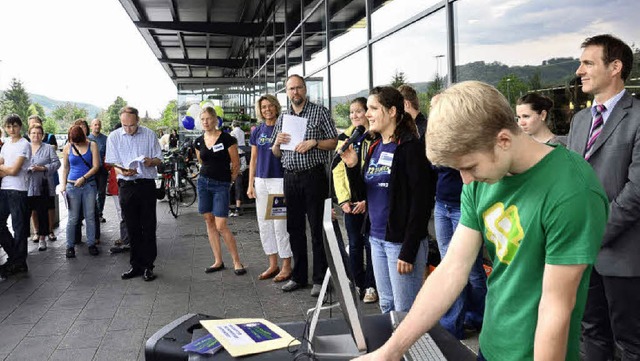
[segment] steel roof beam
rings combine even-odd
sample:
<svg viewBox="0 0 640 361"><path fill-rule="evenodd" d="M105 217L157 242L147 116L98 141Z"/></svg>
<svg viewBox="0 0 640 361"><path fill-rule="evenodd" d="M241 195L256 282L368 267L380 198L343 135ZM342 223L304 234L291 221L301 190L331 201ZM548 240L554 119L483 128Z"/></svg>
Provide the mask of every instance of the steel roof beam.
<svg viewBox="0 0 640 361"><path fill-rule="evenodd" d="M266 24L245 22L244 23L230 22L201 22L179 21L172 22L170 21L133 21L138 28L143 29L178 31L195 33L212 34L243 37L255 37L260 35L265 27ZM275 24L277 32L280 33L285 29L282 23ZM266 26L271 26L274 24L270 24Z"/></svg>
<svg viewBox="0 0 640 361"><path fill-rule="evenodd" d="M182 65L189 66L196 66L226 68L230 68L237 69L241 68L244 61L243 59L181 59L159 58L158 61L164 64Z"/></svg>

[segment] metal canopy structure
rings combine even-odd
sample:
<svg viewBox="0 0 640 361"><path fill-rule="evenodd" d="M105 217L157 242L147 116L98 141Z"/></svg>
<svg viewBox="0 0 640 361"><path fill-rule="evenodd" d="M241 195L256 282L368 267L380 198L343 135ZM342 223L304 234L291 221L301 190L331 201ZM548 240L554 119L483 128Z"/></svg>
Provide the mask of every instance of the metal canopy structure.
<svg viewBox="0 0 640 361"><path fill-rule="evenodd" d="M319 6L329 6L332 17L331 36L335 36L364 20L365 14L362 7L354 6L349 0L327 0L327 4L317 0L119 0L155 55L179 90L213 88L222 90L252 85L266 61L273 60L276 65L266 70L266 77L281 78L286 77L287 69L293 65L302 63L326 46L326 18L311 13ZM383 4L382 0L369 0L374 7ZM300 24L307 16L303 32Z"/></svg>

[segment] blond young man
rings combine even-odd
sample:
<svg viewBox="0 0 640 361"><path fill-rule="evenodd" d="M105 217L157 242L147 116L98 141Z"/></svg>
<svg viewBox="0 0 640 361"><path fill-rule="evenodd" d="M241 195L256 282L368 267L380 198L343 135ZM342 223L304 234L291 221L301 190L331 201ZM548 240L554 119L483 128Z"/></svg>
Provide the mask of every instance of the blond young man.
<svg viewBox="0 0 640 361"><path fill-rule="evenodd" d="M448 166L459 170L464 184L461 203L462 215L445 257L423 286L410 312L387 343L374 353L364 356L361 360L398 360L420 336L434 326L467 284L469 272L484 241L495 268L489 279L483 328L480 337L480 360L579 360L579 333L591 268L599 248L608 212L608 202L594 172L580 156L561 147L555 148L535 141L519 129L508 102L493 86L479 82L462 82L444 91L432 107L427 130L427 155L433 164Z"/></svg>

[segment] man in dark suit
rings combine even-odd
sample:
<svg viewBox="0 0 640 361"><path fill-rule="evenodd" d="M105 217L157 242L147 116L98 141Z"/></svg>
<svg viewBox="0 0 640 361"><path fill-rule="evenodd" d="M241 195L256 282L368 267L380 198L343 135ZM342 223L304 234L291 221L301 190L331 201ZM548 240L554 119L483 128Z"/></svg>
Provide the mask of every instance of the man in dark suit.
<svg viewBox="0 0 640 361"><path fill-rule="evenodd" d="M640 153L640 102L625 90L624 84L630 73L633 63L633 53L629 46L611 35L598 35L585 40L582 45L583 50L576 74L582 81L582 90L594 96L593 106L576 114L572 122L566 147L583 155L594 169L603 185L610 202L610 211L601 249L591 276L588 298L583 320L583 356L585 360L612 360L616 345L620 348L623 360L640 360Z"/></svg>

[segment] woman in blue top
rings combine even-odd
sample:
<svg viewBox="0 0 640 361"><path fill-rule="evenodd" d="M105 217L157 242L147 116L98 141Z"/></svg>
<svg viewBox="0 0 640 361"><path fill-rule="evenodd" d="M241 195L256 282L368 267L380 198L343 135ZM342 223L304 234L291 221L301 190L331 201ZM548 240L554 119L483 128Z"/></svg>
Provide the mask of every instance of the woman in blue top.
<svg viewBox="0 0 640 361"><path fill-rule="evenodd" d="M259 119L264 120L252 132L250 137L251 155L249 174L249 183L247 192L248 198L256 198L256 208L260 237L264 251L269 257L269 267L257 277L262 280L274 277L274 282L282 282L291 279L291 258L292 254L285 219L273 220L265 220L268 194L283 194L283 169L281 161L272 154L270 141L276 121L281 111L281 107L276 97L268 94L260 97L256 104L255 109ZM282 260L282 270L278 266L278 255Z"/></svg>
<svg viewBox="0 0 640 361"><path fill-rule="evenodd" d="M203 215L207 229L208 239L215 259L213 265L205 269L205 274L219 271L225 268L222 258L220 239L221 235L230 253L234 264L234 271L236 275L244 275L246 271L240 260L237 249L236 240L227 225L227 220L229 213L229 192L231 184L238 175L239 167L239 160L238 149L235 138L217 128L217 116L215 110L211 107L205 107L201 114L201 118L204 134L194 141L197 158L202 165L197 184L199 213Z"/></svg>
<svg viewBox="0 0 640 361"><path fill-rule="evenodd" d="M98 172L100 161L97 143L89 141L82 127L77 124L70 128L68 136L69 141L63 150L63 175L61 184L66 193L69 209L67 228L66 232L67 238L67 245L66 258L75 258L75 230L80 217L80 211L83 210L86 226L86 235L89 253L93 256L99 255L99 251L96 245L95 218L95 211L97 188L94 175Z"/></svg>
<svg viewBox="0 0 640 361"><path fill-rule="evenodd" d="M381 310L385 313L392 311L408 311L421 287L427 259L427 226L434 200L435 184L435 176L426 157L424 146L419 140L415 123L409 114L405 112L403 98L399 91L391 87L376 87L371 91L367 101L367 116L370 126L369 130L377 135L369 149L362 167L352 146L341 156L347 166L347 171L350 183L364 182L365 186L368 215L368 229L374 272Z"/></svg>

